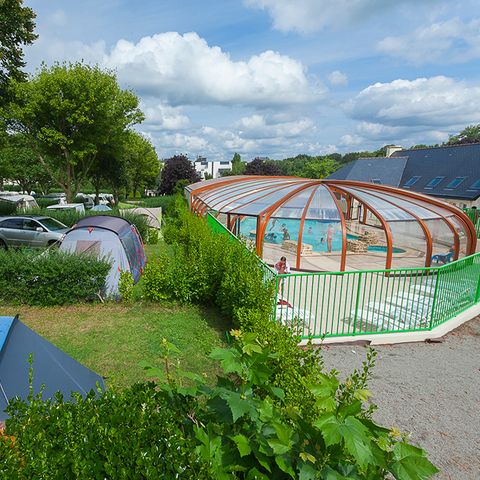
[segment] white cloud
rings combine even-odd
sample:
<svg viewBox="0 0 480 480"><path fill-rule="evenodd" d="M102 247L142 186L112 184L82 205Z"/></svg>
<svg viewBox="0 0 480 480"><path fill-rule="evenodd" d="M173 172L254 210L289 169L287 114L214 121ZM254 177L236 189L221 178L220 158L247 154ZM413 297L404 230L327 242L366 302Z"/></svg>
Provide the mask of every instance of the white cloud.
<svg viewBox="0 0 480 480"><path fill-rule="evenodd" d="M412 81L399 79L388 83L376 83L363 90L352 100L345 105L345 110L352 118L365 121L372 124L379 124L394 127L423 127L433 129L437 127L450 127L480 122L480 111L478 107L478 100L480 96L480 87L468 85L464 82L441 76L427 78L419 78Z"/></svg>
<svg viewBox="0 0 480 480"><path fill-rule="evenodd" d="M175 32L169 32L142 38L137 44L124 40L118 41L104 61L105 66L116 69L120 80L141 92L150 95L174 105L186 105L211 104L264 106L303 103L315 100L322 91L321 87L310 84L304 68L300 62L291 58L269 50L253 56L246 61L233 61L228 54L216 46L210 47L206 41L195 33L188 33L181 35Z"/></svg>
<svg viewBox="0 0 480 480"><path fill-rule="evenodd" d="M372 16L385 9L399 5L400 0L274 0L244 0L246 5L268 11L273 20L274 28L283 31L296 31L304 33L309 33L331 27L336 27L340 25L347 25L364 18ZM411 0L403 0L404 3Z"/></svg>
<svg viewBox="0 0 480 480"><path fill-rule="evenodd" d="M348 83L348 79L347 75L338 70L335 70L329 74L327 78L331 85L336 86L346 86Z"/></svg>
<svg viewBox="0 0 480 480"><path fill-rule="evenodd" d="M288 138L297 137L314 128L313 122L307 118L295 119L293 120L284 115L265 115L255 114L251 116L241 118L237 125L240 130L240 134L246 138L269 139L277 137Z"/></svg>
<svg viewBox="0 0 480 480"><path fill-rule="evenodd" d="M167 150L172 150L184 152L190 152L201 153L208 145L207 139L194 135L186 135L178 133L174 134L167 134L157 137L156 144L161 146L162 149Z"/></svg>
<svg viewBox="0 0 480 480"><path fill-rule="evenodd" d="M419 28L412 32L404 35L387 37L377 44L379 51L417 65L429 63L462 63L473 59L480 58L480 19L474 19L466 23L457 18L433 24Z"/></svg>
<svg viewBox="0 0 480 480"><path fill-rule="evenodd" d="M188 128L190 125L190 119L185 115L180 107L174 107L164 104L147 103L146 101L142 101L140 107L144 113L146 123L150 129L156 130L160 129L167 130L178 130Z"/></svg>

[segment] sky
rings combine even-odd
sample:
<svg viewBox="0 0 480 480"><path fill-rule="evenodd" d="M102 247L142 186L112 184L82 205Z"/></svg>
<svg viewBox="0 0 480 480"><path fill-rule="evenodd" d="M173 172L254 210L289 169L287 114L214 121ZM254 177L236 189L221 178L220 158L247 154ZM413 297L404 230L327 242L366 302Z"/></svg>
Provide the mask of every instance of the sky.
<svg viewBox="0 0 480 480"><path fill-rule="evenodd" d="M162 159L182 152L192 159L199 155L215 160L231 159L236 151L247 161L257 156L281 159L299 154L320 155L377 149L387 144L409 146L441 143L468 125L480 123L480 10L478 0L156 0L48 0L24 0L36 13L38 40L24 50L28 73L34 74L42 63L81 61L115 71L121 87L133 90L138 96L146 119L137 129L151 139Z"/></svg>

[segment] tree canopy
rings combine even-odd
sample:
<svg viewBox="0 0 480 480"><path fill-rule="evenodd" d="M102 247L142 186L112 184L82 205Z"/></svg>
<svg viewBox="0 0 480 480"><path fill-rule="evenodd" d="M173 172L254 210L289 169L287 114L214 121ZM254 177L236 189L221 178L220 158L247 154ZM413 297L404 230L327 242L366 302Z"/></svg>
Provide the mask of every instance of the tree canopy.
<svg viewBox="0 0 480 480"><path fill-rule="evenodd" d="M26 76L22 69L25 65L22 47L31 44L38 36L34 33L35 25L35 14L31 8L22 6L23 0L0 0L0 106L8 100L9 96L7 93L9 81L12 80L21 81L26 79Z"/></svg>
<svg viewBox="0 0 480 480"><path fill-rule="evenodd" d="M185 184L195 183L195 182L200 181L200 177L193 164L186 155L180 154L167 159L161 172L160 180L159 193L169 195L174 193L176 184L182 180L186 180Z"/></svg>
<svg viewBox="0 0 480 480"><path fill-rule="evenodd" d="M279 168L274 161L266 159L262 159L257 157L247 164L245 170L245 175L261 175L274 176L283 175L282 171Z"/></svg>
<svg viewBox="0 0 480 480"><path fill-rule="evenodd" d="M450 136L449 140L446 143L446 145L455 145L476 143L480 143L480 124L475 125L471 125L462 130L459 134Z"/></svg>
<svg viewBox="0 0 480 480"><path fill-rule="evenodd" d="M89 176L98 152L108 144L115 141L134 124L143 120L143 115L138 106L138 99L131 91L119 89L114 73L80 63L56 65L49 68L45 66L28 82L12 82L17 101L11 108L10 120L15 131L25 134L30 140L40 162L54 180L65 192L69 201L73 199Z"/></svg>

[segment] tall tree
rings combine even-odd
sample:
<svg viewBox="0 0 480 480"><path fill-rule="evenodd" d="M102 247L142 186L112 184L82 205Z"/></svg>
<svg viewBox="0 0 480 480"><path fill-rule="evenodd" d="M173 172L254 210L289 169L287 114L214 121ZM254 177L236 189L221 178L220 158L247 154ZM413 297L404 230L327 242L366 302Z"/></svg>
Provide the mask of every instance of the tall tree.
<svg viewBox="0 0 480 480"><path fill-rule="evenodd" d="M158 178L160 170L160 163L154 147L149 140L137 132L132 131L127 133L124 149L124 154L128 164L129 174L131 181L131 186L134 196L141 189L148 187L153 187Z"/></svg>
<svg viewBox="0 0 480 480"><path fill-rule="evenodd" d="M480 124L472 125L468 126L457 135L451 136L445 145L454 145L465 144L480 143Z"/></svg>
<svg viewBox="0 0 480 480"><path fill-rule="evenodd" d="M160 181L159 194L173 194L177 183L181 180L185 180L187 185L193 183L200 181L200 177L191 161L185 155L181 154L182 155L176 155L171 158L166 160L160 176Z"/></svg>
<svg viewBox="0 0 480 480"><path fill-rule="evenodd" d="M13 82L18 104L13 105L11 111L12 128L29 136L32 140L39 160L50 174L52 178L64 191L69 202L73 199L89 176L98 151L104 146L127 130L130 126L143 120L143 115L138 106L138 99L132 92L120 89L113 72L103 71L97 66L91 67L81 63L56 65L50 68L43 66L33 79L25 83ZM49 155L53 160L53 166L46 161L45 155Z"/></svg>
<svg viewBox="0 0 480 480"><path fill-rule="evenodd" d="M50 176L43 166L37 160L36 155L36 151L32 149L30 144L24 135L18 134L9 136L4 146L0 150L0 184L2 179L14 180L18 182L22 190L29 193L38 186L44 194L45 187L49 185Z"/></svg>
<svg viewBox="0 0 480 480"><path fill-rule="evenodd" d="M0 0L0 107L7 102L9 98L8 89L9 81L12 80L20 81L25 80L26 76L22 69L25 65L22 47L31 44L38 36L34 33L35 25L35 14L31 8L23 7L23 0Z"/></svg>
<svg viewBox="0 0 480 480"><path fill-rule="evenodd" d="M319 179L326 178L332 173L339 168L339 164L330 158L323 158L325 159L311 161L305 164L302 174L302 176L306 178Z"/></svg>
<svg viewBox="0 0 480 480"><path fill-rule="evenodd" d="M283 175L282 171L279 168L273 161L269 160L265 160L257 157L247 164L245 171L245 175L260 175L275 176L279 176Z"/></svg>

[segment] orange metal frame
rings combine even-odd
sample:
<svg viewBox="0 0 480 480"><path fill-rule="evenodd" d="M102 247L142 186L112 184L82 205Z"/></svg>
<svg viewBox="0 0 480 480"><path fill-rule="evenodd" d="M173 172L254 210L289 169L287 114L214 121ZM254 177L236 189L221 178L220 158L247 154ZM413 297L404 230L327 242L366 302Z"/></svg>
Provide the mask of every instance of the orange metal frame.
<svg viewBox="0 0 480 480"><path fill-rule="evenodd" d="M460 248L460 241L457 229L451 219L434 208L438 207L453 214L464 230L467 237L466 255L475 253L477 241L475 229L470 220L465 213L453 206L431 197L418 193L388 186L355 181L341 180L321 180L303 179L295 177L259 176L238 176L219 181L200 185L190 190L190 209L202 216L208 210L226 201L225 205L221 206L219 212L228 214L227 220L229 229L233 228L239 215L234 212L222 212L223 209L244 196L249 196L243 189L240 195L235 195L234 190L218 197L213 204L207 200L215 196L215 192L219 187L241 185L249 181L257 185L260 180L275 180L267 186L259 188L258 191L271 190L266 194L246 202L243 206L265 197L297 182L299 186L257 214L256 245L256 252L261 256L263 250L264 236L268 222L277 209L291 198L308 188L323 185L330 194L338 210L342 226L342 243L341 270L344 270L346 261L346 217L350 218L352 199L357 200L363 207L364 220L369 209L379 220L385 233L387 244L386 269L391 268L392 254L392 237L389 225L379 212L366 202L344 188L352 187L361 189L411 215L418 223L424 232L427 244L425 266L430 266L433 240L428 227L423 219L406 207L397 205L391 199L396 197L406 200L435 214L445 222L453 234L455 251L454 259L458 259ZM296 256L296 267L300 269L301 246L304 224L307 212L317 188L315 188L309 197L301 215ZM347 211L344 216L335 192L346 198L347 206ZM390 200L381 196L380 192L391 194ZM200 197L199 194L212 191L207 195Z"/></svg>

